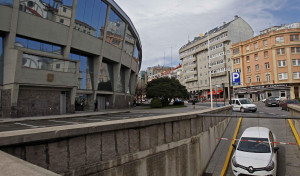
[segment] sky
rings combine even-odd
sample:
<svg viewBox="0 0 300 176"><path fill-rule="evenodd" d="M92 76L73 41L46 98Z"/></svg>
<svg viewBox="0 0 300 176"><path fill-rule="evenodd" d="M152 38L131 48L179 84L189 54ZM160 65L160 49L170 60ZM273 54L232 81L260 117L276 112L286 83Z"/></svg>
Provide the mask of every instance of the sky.
<svg viewBox="0 0 300 176"><path fill-rule="evenodd" d="M114 0L124 11L130 18L138 32L141 40L143 58L141 71L149 67L157 65L172 66L176 66L181 63L178 52L181 46L182 46L201 34L206 32L211 29L220 26L225 22L229 22L233 20L235 15L237 15L245 20L253 28L255 37L262 30L272 26L284 24L290 24L296 22L300 22L300 0L149 0Z"/></svg>

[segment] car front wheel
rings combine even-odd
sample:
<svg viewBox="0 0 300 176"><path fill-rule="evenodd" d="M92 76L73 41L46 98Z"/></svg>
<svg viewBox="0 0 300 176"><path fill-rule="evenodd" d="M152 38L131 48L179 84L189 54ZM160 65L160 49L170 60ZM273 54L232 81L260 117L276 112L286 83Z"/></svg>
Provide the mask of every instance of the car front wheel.
<svg viewBox="0 0 300 176"><path fill-rule="evenodd" d="M244 110L246 109L242 108L239 110L243 113L246 111Z"/></svg>

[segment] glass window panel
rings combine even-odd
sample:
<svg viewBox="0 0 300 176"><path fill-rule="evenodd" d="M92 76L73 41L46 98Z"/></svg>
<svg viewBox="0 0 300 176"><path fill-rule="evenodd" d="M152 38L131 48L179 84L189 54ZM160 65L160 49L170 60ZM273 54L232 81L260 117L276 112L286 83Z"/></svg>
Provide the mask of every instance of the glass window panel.
<svg viewBox="0 0 300 176"><path fill-rule="evenodd" d="M59 23L69 26L70 26L70 21L72 13L72 10L73 0L65 0L61 1L55 0L32 0L30 1L20 1L19 10L33 15L53 21Z"/></svg>
<svg viewBox="0 0 300 176"><path fill-rule="evenodd" d="M62 54L62 47L60 46L47 43L37 41L24 38L20 37L16 37L15 44L15 46L19 47L23 47L32 49L47 52L57 54Z"/></svg>
<svg viewBox="0 0 300 176"><path fill-rule="evenodd" d="M91 80L90 82L91 78L88 62L88 58L89 57L80 55L72 53L70 55L70 59L72 60L76 60L80 61L79 77L78 80L78 89L92 89Z"/></svg>
<svg viewBox="0 0 300 176"><path fill-rule="evenodd" d="M122 48L123 38L124 38L125 26L125 22L112 10L111 9L109 19L107 27L107 31L106 42L110 43L115 46L119 48Z"/></svg>
<svg viewBox="0 0 300 176"><path fill-rule="evenodd" d="M103 1L99 0L78 0L77 5L75 25L75 29L77 30L100 38L103 39L103 35L104 31L105 23L106 18L107 6Z"/></svg>
<svg viewBox="0 0 300 176"><path fill-rule="evenodd" d="M138 48L136 47L138 46L135 46L134 53L134 59L137 63L138 62L139 52Z"/></svg>
<svg viewBox="0 0 300 176"><path fill-rule="evenodd" d="M0 0L0 4L9 6L13 6L13 0Z"/></svg>
<svg viewBox="0 0 300 176"><path fill-rule="evenodd" d="M98 90L108 91L112 91L113 83L113 65L110 63L108 63L102 62L100 69L100 73L98 83Z"/></svg>

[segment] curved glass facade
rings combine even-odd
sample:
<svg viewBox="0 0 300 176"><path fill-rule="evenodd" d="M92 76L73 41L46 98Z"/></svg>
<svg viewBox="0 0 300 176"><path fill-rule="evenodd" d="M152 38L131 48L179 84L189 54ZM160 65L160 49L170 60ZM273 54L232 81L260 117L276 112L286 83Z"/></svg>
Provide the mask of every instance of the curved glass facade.
<svg viewBox="0 0 300 176"><path fill-rule="evenodd" d="M103 39L105 23L107 10L107 4L100 0L78 0L77 4L76 15L75 25L74 29L87 34Z"/></svg>
<svg viewBox="0 0 300 176"><path fill-rule="evenodd" d="M98 90L108 91L112 91L113 85L113 64L104 62L103 61L100 67L99 77L98 82Z"/></svg>
<svg viewBox="0 0 300 176"><path fill-rule="evenodd" d="M21 2L20 0L19 10L33 15L53 21L59 23L69 26L70 26L70 23L72 14L72 10L73 0L66 0L62 1L54 0L22 0Z"/></svg>
<svg viewBox="0 0 300 176"><path fill-rule="evenodd" d="M90 65L89 60L87 56L77 55L79 54L70 53L70 59L72 60L76 60L80 61L79 75L78 80L78 89L82 89L84 90L88 89L92 89L91 78L91 76L89 66Z"/></svg>
<svg viewBox="0 0 300 176"><path fill-rule="evenodd" d="M13 6L13 0L0 0L0 4L2 5Z"/></svg>
<svg viewBox="0 0 300 176"><path fill-rule="evenodd" d="M111 9L109 16L109 18L107 26L106 42L107 42L119 48L122 48L123 40L124 39L125 27L126 26L124 21L112 10Z"/></svg>
<svg viewBox="0 0 300 176"><path fill-rule="evenodd" d="M18 47L23 47L36 50L52 53L57 54L62 54L62 47L57 45L47 43L34 40L27 39L22 37L16 37L15 42L15 46Z"/></svg>

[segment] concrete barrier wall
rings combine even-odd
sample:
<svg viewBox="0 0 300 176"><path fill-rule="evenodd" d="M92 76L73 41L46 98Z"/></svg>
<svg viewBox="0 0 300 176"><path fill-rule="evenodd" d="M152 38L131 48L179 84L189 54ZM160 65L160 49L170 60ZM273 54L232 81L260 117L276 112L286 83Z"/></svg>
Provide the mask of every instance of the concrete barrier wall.
<svg viewBox="0 0 300 176"><path fill-rule="evenodd" d="M290 115L290 116L295 117L300 117L300 106L296 105L289 104L288 107L289 107ZM292 119L294 120L292 120L296 130L297 130L297 131L300 136L300 120Z"/></svg>
<svg viewBox="0 0 300 176"><path fill-rule="evenodd" d="M0 133L0 145L2 150L17 157L57 173L65 175L90 175L113 176L122 175L127 176L133 176L137 175L144 176L161 176L165 175L180 176L184 175L189 176L201 175L208 163L218 143L217 137L221 137L230 119L228 118L206 117L196 117L200 113L206 113L231 114L231 106L227 106L211 110L206 110L195 112L148 117L142 118L84 124L45 128L22 131L6 132Z"/></svg>

